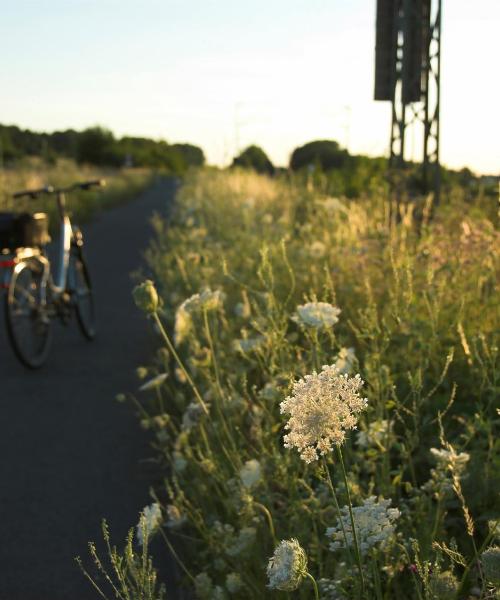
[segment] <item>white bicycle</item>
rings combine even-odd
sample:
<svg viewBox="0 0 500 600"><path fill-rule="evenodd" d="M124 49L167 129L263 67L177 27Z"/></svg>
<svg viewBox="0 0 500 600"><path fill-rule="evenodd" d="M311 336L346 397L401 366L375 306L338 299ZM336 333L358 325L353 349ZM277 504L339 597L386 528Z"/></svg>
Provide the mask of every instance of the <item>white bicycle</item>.
<svg viewBox="0 0 500 600"><path fill-rule="evenodd" d="M85 190L105 185L104 180L93 180L58 189L49 186L35 190L29 190L15 193L14 198L28 197L34 199L47 194L55 196L60 224L60 233L57 252L57 268L54 276L51 262L47 255L46 246L50 239L48 231L48 217L46 213L0 213L0 266L3 271L2 286L5 290L4 306L8 338L17 357L25 366L33 369L42 366L48 355L51 342L51 321L57 317L65 324L69 323L74 311L82 334L91 341L96 334L94 298L88 269L83 254L83 237L81 231L71 224L66 208L66 194L76 189Z"/></svg>

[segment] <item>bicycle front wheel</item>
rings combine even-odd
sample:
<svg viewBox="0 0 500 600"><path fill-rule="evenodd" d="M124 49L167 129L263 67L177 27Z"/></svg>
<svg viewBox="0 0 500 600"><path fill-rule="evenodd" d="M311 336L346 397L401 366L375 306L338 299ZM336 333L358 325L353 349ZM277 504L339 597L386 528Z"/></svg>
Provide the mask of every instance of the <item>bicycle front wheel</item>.
<svg viewBox="0 0 500 600"><path fill-rule="evenodd" d="M50 318L43 303L43 266L35 261L28 261L17 265L12 274L5 300L5 314L8 337L12 347L17 357L26 367L34 369L42 366L46 359L50 348L51 336Z"/></svg>
<svg viewBox="0 0 500 600"><path fill-rule="evenodd" d="M71 254L68 275L68 285L71 296L76 312L77 320L82 334L89 340L94 339L97 331L96 326L94 299L90 277L87 266L81 252Z"/></svg>

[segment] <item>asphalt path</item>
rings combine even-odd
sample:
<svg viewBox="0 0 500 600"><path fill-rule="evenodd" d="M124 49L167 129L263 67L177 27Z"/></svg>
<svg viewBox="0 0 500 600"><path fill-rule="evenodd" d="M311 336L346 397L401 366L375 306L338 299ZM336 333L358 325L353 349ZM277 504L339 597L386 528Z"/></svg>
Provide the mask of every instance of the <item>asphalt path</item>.
<svg viewBox="0 0 500 600"><path fill-rule="evenodd" d="M101 539L100 524L103 517L108 519L114 543L120 545L130 527L137 523L139 511L151 502L148 491L156 476L148 437L139 427L131 406L114 401L117 392L136 390L138 383L134 371L137 366L145 363L155 347L144 318L134 306L131 296L132 283L130 272L144 266L142 256L152 233L150 221L153 212L165 212L175 195L175 182L163 179L132 202L103 213L97 220L83 227L87 257L96 292L99 333L93 342L84 341L74 320L67 329L56 324L51 353L46 365L38 371L28 371L18 364L7 344L4 324L0 324L0 600L89 600L98 597L75 564L74 556L80 555L89 566L87 541ZM173 568L162 546L163 575L174 577Z"/></svg>

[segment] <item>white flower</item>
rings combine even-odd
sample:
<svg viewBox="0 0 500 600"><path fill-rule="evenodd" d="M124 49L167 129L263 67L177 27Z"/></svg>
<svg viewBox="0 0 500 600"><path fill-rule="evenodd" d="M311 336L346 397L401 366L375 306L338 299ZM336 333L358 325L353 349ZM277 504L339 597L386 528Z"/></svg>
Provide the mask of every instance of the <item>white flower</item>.
<svg viewBox="0 0 500 600"><path fill-rule="evenodd" d="M373 547L386 545L394 535L395 530L394 521L400 517L400 511L395 508L389 508L391 500L381 498L377 503L376 496L371 496L363 502L362 506L352 508L358 543L361 552L365 553ZM331 537L330 550L334 551L345 547L345 541L340 520L335 527L331 527L326 530L327 537ZM348 505L341 508L341 518L348 546L353 546L354 542Z"/></svg>
<svg viewBox="0 0 500 600"><path fill-rule="evenodd" d="M205 413L204 408L196 401L189 404L184 413L182 419L182 430L188 431L198 424L201 418ZM209 404L204 405L208 408Z"/></svg>
<svg viewBox="0 0 500 600"><path fill-rule="evenodd" d="M315 259L320 259L324 257L326 253L327 247L322 241L316 240L309 247L308 252L311 257Z"/></svg>
<svg viewBox="0 0 500 600"><path fill-rule="evenodd" d="M226 295L220 290L213 291L208 288L204 288L201 292L193 295L186 299L177 309L175 317L174 334L175 342L178 346L187 336L192 328L192 315L197 312L202 311L210 311L220 308L223 304Z"/></svg>
<svg viewBox="0 0 500 600"><path fill-rule="evenodd" d="M148 539L151 534L160 526L162 519L162 515L160 506L158 503L154 503L149 506L146 506L141 513L137 527L137 537L140 545L143 545Z"/></svg>
<svg viewBox="0 0 500 600"><path fill-rule="evenodd" d="M436 462L436 467L432 469L430 473L431 477L422 487L427 491L432 492L436 495L447 493L451 491L453 487L452 482L452 473L459 477L463 477L464 472L471 455L467 453L456 453L451 445L448 449L442 448L441 449L431 448L430 451Z"/></svg>
<svg viewBox="0 0 500 600"><path fill-rule="evenodd" d="M352 372L356 357L354 348L350 347L351 348L341 348L337 356L336 360L334 364L338 370L340 374L349 374Z"/></svg>
<svg viewBox="0 0 500 600"><path fill-rule="evenodd" d="M268 587L272 589L276 589L286 591L292 591L296 590L307 573L307 557L305 552L296 539L282 540L276 548L272 557L270 558L267 569L267 575L269 580Z"/></svg>
<svg viewBox="0 0 500 600"><path fill-rule="evenodd" d="M366 408L367 399L360 396L358 391L364 383L359 375L350 378L346 375L339 375L335 367L325 365L320 373L315 372L293 383L291 396L287 397L280 405L280 412L291 415L285 428L291 432L284 436L284 444L286 448L297 448L303 460L309 463L317 460L318 454L323 455L331 451L333 445L341 445L345 438L345 432L350 429L355 429L359 413Z"/></svg>
<svg viewBox="0 0 500 600"><path fill-rule="evenodd" d="M331 327L338 322L338 316L342 310L328 303L320 302L312 302L297 306L297 314L292 316L292 320L305 326L319 329L323 328L326 329Z"/></svg>
<svg viewBox="0 0 500 600"><path fill-rule="evenodd" d="M246 461L240 471L240 478L245 488L251 488L255 486L260 480L262 475L260 462L254 458L250 460Z"/></svg>
<svg viewBox="0 0 500 600"><path fill-rule="evenodd" d="M226 553L228 556L235 557L245 552L254 544L256 536L257 530L253 527L243 527L239 532L237 537L234 538L231 542L226 548Z"/></svg>
<svg viewBox="0 0 500 600"><path fill-rule="evenodd" d="M179 527L186 522L186 518L175 505L167 505L167 515L168 519L167 523L167 527L174 529Z"/></svg>
<svg viewBox="0 0 500 600"><path fill-rule="evenodd" d="M167 372L162 374L158 375L153 378L149 380L141 386L139 387L139 391L145 391L157 388L161 386L164 382L168 376Z"/></svg>
<svg viewBox="0 0 500 600"><path fill-rule="evenodd" d="M356 443L360 448L366 449L370 447L378 448L383 447L390 446L393 440L392 423L387 420L381 420L379 419L369 424L367 430L358 432Z"/></svg>
<svg viewBox="0 0 500 600"><path fill-rule="evenodd" d="M185 308L183 303L177 310L175 315L174 334L174 340L176 345L180 344L186 339L192 328L192 321L191 314Z"/></svg>
<svg viewBox="0 0 500 600"><path fill-rule="evenodd" d="M232 572L227 575L225 585L227 590L232 594L236 594L243 589L243 583L241 577L238 573Z"/></svg>
<svg viewBox="0 0 500 600"><path fill-rule="evenodd" d="M233 344L235 350L243 353L247 353L260 350L265 344L266 340L265 336L255 336L257 337L239 339L235 340Z"/></svg>

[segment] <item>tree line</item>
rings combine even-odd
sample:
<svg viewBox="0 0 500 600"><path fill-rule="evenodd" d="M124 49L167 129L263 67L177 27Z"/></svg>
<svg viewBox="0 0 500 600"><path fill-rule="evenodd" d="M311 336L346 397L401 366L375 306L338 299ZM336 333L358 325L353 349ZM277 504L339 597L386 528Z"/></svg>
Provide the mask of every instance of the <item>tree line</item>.
<svg viewBox="0 0 500 600"><path fill-rule="evenodd" d="M80 163L116 167L128 166L162 168L177 174L184 172L189 166L202 166L205 161L203 149L191 144L169 144L165 141L158 141L147 138L126 136L118 139L110 130L97 126L78 131L71 129L49 133L40 133L22 129L13 125L0 125L0 161L4 164L13 164L27 156L37 156L51 162L60 157L70 158Z"/></svg>

